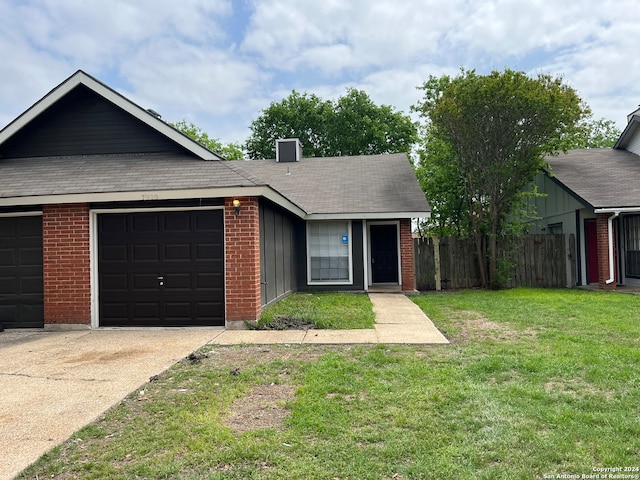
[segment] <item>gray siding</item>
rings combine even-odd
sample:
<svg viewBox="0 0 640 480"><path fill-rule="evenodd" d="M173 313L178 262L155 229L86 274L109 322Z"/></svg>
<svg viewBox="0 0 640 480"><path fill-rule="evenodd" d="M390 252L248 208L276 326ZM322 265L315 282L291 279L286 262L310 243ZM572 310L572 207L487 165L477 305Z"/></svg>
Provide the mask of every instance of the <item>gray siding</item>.
<svg viewBox="0 0 640 480"><path fill-rule="evenodd" d="M7 158L14 158L103 154L149 153L169 152L185 153L184 149L132 116L83 86L79 86L35 119L28 125L0 147L0 155Z"/></svg>
<svg viewBox="0 0 640 480"><path fill-rule="evenodd" d="M546 194L535 199L536 214L541 219L534 222L531 226L530 233L544 233L548 230L550 225L555 225L562 224L562 233L568 233L577 234L576 227L576 212L585 208L585 205L547 176L543 174L540 174L535 177L534 182L540 193Z"/></svg>
<svg viewBox="0 0 640 480"><path fill-rule="evenodd" d="M638 155L640 155L640 134L636 134L629 142L626 149L627 150Z"/></svg>
<svg viewBox="0 0 640 480"><path fill-rule="evenodd" d="M273 302L296 289L294 268L296 256L296 244L294 240L294 234L296 219L292 217L279 208L263 199L260 203L260 237L261 259L261 302L263 306Z"/></svg>

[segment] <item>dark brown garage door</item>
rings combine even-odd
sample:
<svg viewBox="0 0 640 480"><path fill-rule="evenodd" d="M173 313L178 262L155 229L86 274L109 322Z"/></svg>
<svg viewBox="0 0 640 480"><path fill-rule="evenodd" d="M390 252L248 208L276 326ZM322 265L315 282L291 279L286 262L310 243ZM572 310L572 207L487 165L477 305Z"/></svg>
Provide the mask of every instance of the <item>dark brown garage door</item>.
<svg viewBox="0 0 640 480"><path fill-rule="evenodd" d="M224 258L222 209L196 211L156 212L113 214L99 214L98 222L99 321L101 326L165 326L224 325Z"/></svg>
<svg viewBox="0 0 640 480"><path fill-rule="evenodd" d="M43 328L43 267L42 244L42 216L28 216L26 217L8 217L0 218L0 323L6 328Z"/></svg>

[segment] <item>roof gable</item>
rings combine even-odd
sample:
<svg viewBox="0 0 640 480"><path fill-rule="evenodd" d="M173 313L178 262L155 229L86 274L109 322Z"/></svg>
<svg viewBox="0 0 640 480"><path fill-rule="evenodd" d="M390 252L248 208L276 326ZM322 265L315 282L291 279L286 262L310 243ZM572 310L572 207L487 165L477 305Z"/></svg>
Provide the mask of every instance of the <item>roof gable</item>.
<svg viewBox="0 0 640 480"><path fill-rule="evenodd" d="M640 156L628 151L602 148L600 149L589 149L573 150L563 154L546 158L550 165L552 178L561 184L576 197L595 208L611 208L615 207L626 208L640 206L640 191L637 187L640 181Z"/></svg>
<svg viewBox="0 0 640 480"><path fill-rule="evenodd" d="M21 157L71 155L174 152L186 153L205 160L222 159L218 155L191 139L150 113L82 71L78 71L47 94L0 132L0 157Z"/></svg>
<svg viewBox="0 0 640 480"><path fill-rule="evenodd" d="M628 123L615 145L614 149L627 150L636 154L640 154L640 115L637 110L628 116Z"/></svg>

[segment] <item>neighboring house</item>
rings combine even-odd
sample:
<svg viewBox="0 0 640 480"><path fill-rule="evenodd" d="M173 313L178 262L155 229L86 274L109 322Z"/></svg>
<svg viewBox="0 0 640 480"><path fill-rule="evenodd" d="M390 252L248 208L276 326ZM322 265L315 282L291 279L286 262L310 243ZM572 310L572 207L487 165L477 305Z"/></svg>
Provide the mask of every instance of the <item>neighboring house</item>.
<svg viewBox="0 0 640 480"><path fill-rule="evenodd" d="M539 192L547 195L536 200L538 216L542 218L531 232L564 233L574 234L576 245L577 285L598 284L603 289L615 289L617 285L640 285L640 109L628 115L628 124L613 149L582 149L546 158L552 168L537 176L535 180Z"/></svg>
<svg viewBox="0 0 640 480"><path fill-rule="evenodd" d="M366 291L374 284L396 285L398 290L415 289L411 218L429 216L429 207L405 154L304 159L297 140L279 142L277 161L228 162L163 122L156 113L142 108L80 70L42 98L0 132L0 323L7 327L43 327L67 323L87 326L168 326L217 325L240 328L259 317L262 307L296 290L324 289Z"/></svg>

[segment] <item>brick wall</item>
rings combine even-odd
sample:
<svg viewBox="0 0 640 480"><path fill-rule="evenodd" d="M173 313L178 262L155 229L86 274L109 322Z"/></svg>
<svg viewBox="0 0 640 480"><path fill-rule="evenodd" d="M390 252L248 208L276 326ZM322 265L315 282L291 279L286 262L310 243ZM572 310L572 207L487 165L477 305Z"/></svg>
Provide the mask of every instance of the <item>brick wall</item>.
<svg viewBox="0 0 640 480"><path fill-rule="evenodd" d="M606 280L610 277L609 265L608 229L608 219L611 214L598 214L596 222L597 234L598 265L599 269L599 288L607 290L615 290L618 279L617 264L617 255L615 229L616 222L613 223L614 233L614 282L606 285Z"/></svg>
<svg viewBox="0 0 640 480"><path fill-rule="evenodd" d="M241 212L236 216L233 204L234 198L225 198L225 244L226 266L225 270L226 282L226 319L228 328L244 328L242 321L247 320L253 321L258 319L261 311L260 253L259 205L257 197L235 197L241 203Z"/></svg>
<svg viewBox="0 0 640 480"><path fill-rule="evenodd" d="M89 247L89 209L87 204L70 204L68 205L43 205L43 265L44 287L44 324L91 324L90 258Z"/></svg>
<svg viewBox="0 0 640 480"><path fill-rule="evenodd" d="M408 291L415 290L415 274L414 251L412 234L411 229L411 219L402 219L400 222L400 241L401 261L402 283L402 290Z"/></svg>

